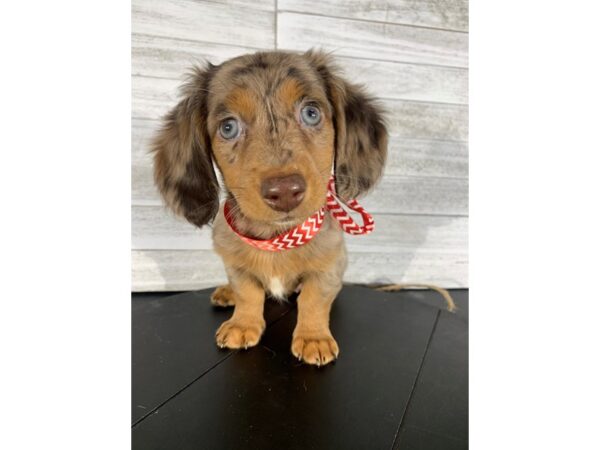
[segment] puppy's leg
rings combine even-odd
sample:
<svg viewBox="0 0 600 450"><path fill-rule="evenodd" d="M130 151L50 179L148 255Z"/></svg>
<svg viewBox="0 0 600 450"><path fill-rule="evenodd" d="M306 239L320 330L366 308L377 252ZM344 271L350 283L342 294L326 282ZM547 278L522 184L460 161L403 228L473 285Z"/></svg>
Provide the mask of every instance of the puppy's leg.
<svg viewBox="0 0 600 450"><path fill-rule="evenodd" d="M329 317L331 306L337 294L341 288L341 280L336 277L319 275L315 274L307 277L303 280L302 290L297 300L298 308L298 318L296 327L294 331L291 350L296 357L309 364L324 365L336 359L339 353L339 348L329 329Z"/></svg>
<svg viewBox="0 0 600 450"><path fill-rule="evenodd" d="M232 289L229 284L227 285L220 286L211 294L211 303L216 306L225 307L234 306L235 302L235 298L234 293Z"/></svg>
<svg viewBox="0 0 600 450"><path fill-rule="evenodd" d="M216 341L219 346L233 349L253 347L258 343L265 328L265 321L263 315L265 293L262 287L254 280L244 275L239 275L231 280L230 288L234 298L235 309L231 318L222 324L216 333Z"/></svg>

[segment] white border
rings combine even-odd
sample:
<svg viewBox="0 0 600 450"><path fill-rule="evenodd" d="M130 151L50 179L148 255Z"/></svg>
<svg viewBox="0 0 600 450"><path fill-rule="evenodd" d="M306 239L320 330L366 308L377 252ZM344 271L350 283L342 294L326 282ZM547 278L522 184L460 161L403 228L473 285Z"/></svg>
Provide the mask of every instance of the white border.
<svg viewBox="0 0 600 450"><path fill-rule="evenodd" d="M600 449L600 435L597 431L600 377L599 362L600 295L597 288L600 222L599 217L599 117L598 14L589 2L510 1L499 3L471 1L470 28L470 279L471 283L470 302L470 444L472 449Z"/></svg>
<svg viewBox="0 0 600 450"><path fill-rule="evenodd" d="M4 2L0 16L2 112L2 136L0 189L2 193L1 272L2 277L0 327L2 351L0 448L122 449L130 446L130 204L130 2Z"/></svg>

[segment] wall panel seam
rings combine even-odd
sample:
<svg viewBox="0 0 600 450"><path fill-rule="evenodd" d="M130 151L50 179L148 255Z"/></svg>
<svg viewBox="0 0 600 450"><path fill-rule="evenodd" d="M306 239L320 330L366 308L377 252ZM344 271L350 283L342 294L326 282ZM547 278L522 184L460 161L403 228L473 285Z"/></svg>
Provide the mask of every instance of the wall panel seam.
<svg viewBox="0 0 600 450"><path fill-rule="evenodd" d="M343 20L377 24L408 27L440 31L446 31L454 33L468 34L468 31L445 28L434 27L428 26L397 22L379 21L371 19L362 19L338 16L334 16L317 13L305 12L306 11L283 10L279 10L278 13L285 13L299 15L319 17Z"/></svg>

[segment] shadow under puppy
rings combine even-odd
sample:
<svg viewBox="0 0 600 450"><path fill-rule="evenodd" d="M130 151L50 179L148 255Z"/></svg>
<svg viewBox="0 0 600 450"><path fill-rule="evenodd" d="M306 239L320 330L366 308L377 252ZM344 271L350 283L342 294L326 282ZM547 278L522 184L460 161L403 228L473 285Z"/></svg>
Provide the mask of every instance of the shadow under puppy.
<svg viewBox="0 0 600 450"><path fill-rule="evenodd" d="M367 192L381 176L387 153L387 133L380 107L358 87L343 80L327 55L313 50L304 54L265 52L237 57L217 66L209 64L204 69L196 68L182 88L183 100L165 117L162 129L153 141L155 181L168 206L199 228L214 219L213 234L214 248L224 261L229 283L216 289L211 300L218 305L235 307L232 317L221 325L216 334L217 345L230 348L247 348L257 344L265 328L263 313L265 293L282 299L301 285L301 291L297 300L298 316L291 349L295 356L309 364L326 365L338 356L339 348L329 329L330 308L341 287L347 260L342 231L337 221L327 212L321 230L308 242L296 248L273 252L252 247L242 240L229 226L219 205L219 186L213 167L213 161L222 174L233 220L238 233L258 239L269 239L303 222L325 204L328 182L334 166L337 195L343 199L351 199Z"/></svg>

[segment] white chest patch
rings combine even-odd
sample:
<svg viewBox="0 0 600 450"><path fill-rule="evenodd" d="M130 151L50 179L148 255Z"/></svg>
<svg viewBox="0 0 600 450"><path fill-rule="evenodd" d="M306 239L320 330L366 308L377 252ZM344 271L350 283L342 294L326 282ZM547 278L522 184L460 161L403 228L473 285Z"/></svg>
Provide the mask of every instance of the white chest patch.
<svg viewBox="0 0 600 450"><path fill-rule="evenodd" d="M285 298L285 290L280 278L276 277L274 277L269 280L269 285L268 289L272 296L276 298L281 299Z"/></svg>

